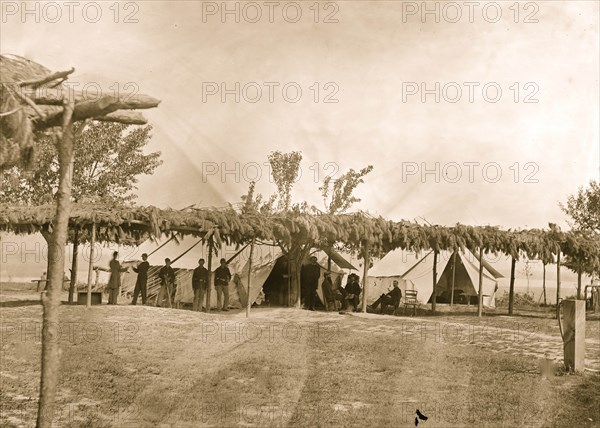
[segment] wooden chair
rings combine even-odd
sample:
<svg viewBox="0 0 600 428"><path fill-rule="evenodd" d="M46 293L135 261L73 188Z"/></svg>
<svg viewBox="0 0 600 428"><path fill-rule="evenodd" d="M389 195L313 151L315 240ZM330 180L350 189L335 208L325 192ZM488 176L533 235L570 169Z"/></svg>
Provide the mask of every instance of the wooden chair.
<svg viewBox="0 0 600 428"><path fill-rule="evenodd" d="M417 297L417 291L415 290L407 290L405 291L404 302L404 313L406 313L406 308L410 306L412 306L413 310L413 316L417 315L416 314L416 308L418 304Z"/></svg>

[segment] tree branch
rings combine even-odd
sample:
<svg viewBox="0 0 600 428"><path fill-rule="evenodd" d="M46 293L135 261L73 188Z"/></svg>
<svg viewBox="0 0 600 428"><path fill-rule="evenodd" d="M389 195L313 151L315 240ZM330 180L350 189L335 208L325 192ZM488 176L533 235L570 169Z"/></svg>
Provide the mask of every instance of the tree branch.
<svg viewBox="0 0 600 428"><path fill-rule="evenodd" d="M76 70L72 67L70 70L57 72L51 74L41 79L36 80L24 81L19 83L19 86L23 87L24 86L31 86L32 88L36 88L55 80L60 79L64 81L67 77Z"/></svg>

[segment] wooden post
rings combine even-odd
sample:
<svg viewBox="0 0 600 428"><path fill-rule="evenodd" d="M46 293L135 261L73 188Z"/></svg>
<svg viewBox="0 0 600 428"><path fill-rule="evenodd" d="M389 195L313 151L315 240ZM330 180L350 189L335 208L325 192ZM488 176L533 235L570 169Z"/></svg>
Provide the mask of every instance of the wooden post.
<svg viewBox="0 0 600 428"><path fill-rule="evenodd" d="M453 306L454 293L455 285L455 277L456 263L456 259L457 253L456 250L453 254L453 264L452 268L453 270L451 288L451 299L450 306Z"/></svg>
<svg viewBox="0 0 600 428"><path fill-rule="evenodd" d="M369 266L370 262L369 251L369 244L365 242L363 249L363 258L364 262L363 271L363 289L362 293L363 295L362 308L362 312L366 314L367 306L367 282Z"/></svg>
<svg viewBox="0 0 600 428"><path fill-rule="evenodd" d="M483 299L482 293L483 291L483 247L480 247L479 252L479 264L480 262L479 271L479 280L478 301L478 317L482 317Z"/></svg>
<svg viewBox="0 0 600 428"><path fill-rule="evenodd" d="M73 303L73 298L77 277L78 254L79 240L79 228L76 228L74 234L73 247L73 251L71 269L71 274L69 291L68 298L68 303L71 304Z"/></svg>
<svg viewBox="0 0 600 428"><path fill-rule="evenodd" d="M435 289L437 282L437 266L438 250L434 248L433 272L433 283L432 304L432 311L435 312L436 310L436 298Z"/></svg>
<svg viewBox="0 0 600 428"><path fill-rule="evenodd" d="M250 254L248 264L248 276L247 293L247 297L246 318L250 317L249 316L250 308L252 303L250 297L251 274L252 268L252 261L254 246L254 238L251 243L250 250Z"/></svg>
<svg viewBox="0 0 600 428"><path fill-rule="evenodd" d="M510 277L509 294L509 298L508 315L512 315L513 313L514 301L514 292L515 274L516 260L514 256L511 259L511 272Z"/></svg>
<svg viewBox="0 0 600 428"><path fill-rule="evenodd" d="M547 304L546 289L546 263L543 263L543 294L544 306L548 305Z"/></svg>
<svg viewBox="0 0 600 428"><path fill-rule="evenodd" d="M94 254L95 241L96 235L96 225L94 222L92 225L92 229L90 243L90 251L87 284L87 300L86 305L89 309L91 306L91 286L93 266ZM96 271L96 284L98 281L99 271Z"/></svg>
<svg viewBox="0 0 600 428"><path fill-rule="evenodd" d="M213 242L213 238L211 235L208 241L208 250L209 248L208 257L208 286L206 296L206 309L207 313L210 312L211 306L211 300L212 276L212 264Z"/></svg>
<svg viewBox="0 0 600 428"><path fill-rule="evenodd" d="M68 228L71 206L71 196L72 178L70 165L73 160L74 151L73 128L72 115L73 117L74 104L73 100L64 101L64 107L62 115L62 135L57 145L59 169L59 180L56 201L56 211L53 221L54 229L51 235L48 252L49 264L47 293L42 296L43 316L43 331L53 325L59 325L60 296L64 277L65 249L68 236ZM60 345L58 341L44 335L42 342L41 369L38 408L36 427L41 428L51 427L53 423L55 400L60 368Z"/></svg>
<svg viewBox="0 0 600 428"><path fill-rule="evenodd" d="M585 302L580 300L564 300L563 307L563 315L562 330L563 344L565 368L570 371L576 371L580 372L584 370L585 366Z"/></svg>
<svg viewBox="0 0 600 428"><path fill-rule="evenodd" d="M559 248L557 255L557 281L556 302L556 307L559 308L558 307L560 296L560 288L561 284L560 273L560 260L561 252ZM558 309L557 309L556 314L557 319L559 317L559 313Z"/></svg>
<svg viewBox="0 0 600 428"><path fill-rule="evenodd" d="M577 267L577 299L580 300L581 298L582 278L582 271L581 262L578 262Z"/></svg>

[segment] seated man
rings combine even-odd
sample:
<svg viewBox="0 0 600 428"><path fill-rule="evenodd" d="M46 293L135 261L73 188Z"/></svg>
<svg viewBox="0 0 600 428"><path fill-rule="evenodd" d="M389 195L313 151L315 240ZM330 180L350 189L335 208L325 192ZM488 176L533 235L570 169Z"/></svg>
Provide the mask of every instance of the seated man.
<svg viewBox="0 0 600 428"><path fill-rule="evenodd" d="M354 311L358 311L358 307L360 299L360 295L362 291L359 281L359 276L355 274L352 274L348 276L348 281L345 287L344 294L344 300L342 309L346 310L349 302L352 306Z"/></svg>
<svg viewBox="0 0 600 428"><path fill-rule="evenodd" d="M385 314L386 309L388 305L393 306L395 314L399 306L402 295L401 289L399 288L398 281L394 279L393 284L393 289L389 292L380 296L378 300L376 300L372 306L373 311L376 311L377 306L381 305L381 314Z"/></svg>
<svg viewBox="0 0 600 428"><path fill-rule="evenodd" d="M336 300L333 288L333 284L331 280L330 274L326 272L324 275L324 279L322 283L322 290L323 294L324 304L326 311L329 311L330 304L333 304L335 310Z"/></svg>

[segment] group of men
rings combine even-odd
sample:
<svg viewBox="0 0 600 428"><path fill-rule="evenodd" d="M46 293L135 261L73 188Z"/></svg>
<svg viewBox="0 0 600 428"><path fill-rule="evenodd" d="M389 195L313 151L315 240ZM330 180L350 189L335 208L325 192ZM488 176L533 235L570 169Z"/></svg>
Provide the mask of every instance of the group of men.
<svg viewBox="0 0 600 428"><path fill-rule="evenodd" d="M341 281L337 281L334 286L329 272L325 272L322 287L325 307L328 311L332 304L336 311L339 303L342 310L347 310L350 305L357 312L362 290L358 275L353 273L349 275L345 287L341 287ZM317 258L312 256L309 263L302 266L301 273L302 295L305 305L308 310L314 311L318 298L317 294L318 282L321 276L321 267L317 262ZM207 311L210 306L209 296L210 278L208 269L204 267L205 261L202 257L193 272L192 279L192 286L194 294L193 303L193 311ZM157 272L161 284L155 305L160 306L167 305L170 309L176 293L176 275L169 258L165 258L165 265ZM217 310L228 311L229 301L229 286L232 276L226 261L223 257L214 273L214 284L217 294ZM116 305L121 283L121 273L127 271L128 267L122 267L118 259L118 252L113 252L113 258L109 265L110 277L107 287L109 294L108 305ZM145 252L142 256L142 262L132 269L138 274L131 305L136 305L140 293L142 300L142 304L146 304L148 273L150 266L147 260L148 256ZM379 305L381 309L381 313L385 313L387 306L393 306L395 312L399 305L402 293L398 285L398 281L394 281L392 290L386 294L382 294L379 298L371 307L371 311L376 311Z"/></svg>
<svg viewBox="0 0 600 428"><path fill-rule="evenodd" d="M348 306L352 306L353 310L357 312L362 290L359 280L359 276L355 274L349 274L345 287L341 287L341 282L337 282L334 286L329 272L325 272L322 287L325 307L327 311L332 304L337 311L338 301L342 310L347 310ZM302 266L301 273L302 294L305 306L309 310L314 311L318 296L317 297L318 282L321 276L321 266L318 264L316 256L311 256L309 263Z"/></svg>
<svg viewBox="0 0 600 428"><path fill-rule="evenodd" d="M354 273L348 275L347 282L343 288L340 281L333 284L330 272L324 272L322 285L323 297L325 308L328 312L333 305L334 311L339 307L344 311L351 306L354 311L358 311L358 307L362 290L358 275ZM312 256L309 263L303 266L301 272L302 291L304 296L304 301L305 305L308 310L315 310L315 305L318 299L317 294L318 284L321 274L321 267L317 262L317 258ZM387 293L382 294L369 308L372 312L376 312L379 306L382 314L386 313L388 306L392 306L395 314L399 306L402 294L398 281L394 280L392 290Z"/></svg>
<svg viewBox="0 0 600 428"><path fill-rule="evenodd" d="M193 272L192 281L192 286L194 293L193 310L198 311L210 308L207 291L209 287L209 272L204 266L205 261L202 257ZM175 296L176 288L176 275L169 258L165 258L165 265L160 268L158 275L160 282L160 287L155 305L171 307ZM228 311L229 301L229 286L232 276L225 259L221 258L219 267L214 271L214 283L217 294L217 310ZM143 253L141 262L133 269L137 276L133 297L131 305L136 305L140 293L143 305L147 303L147 289L148 273L150 266L147 260L148 254ZM107 287L109 298L108 304L113 305L117 304L117 299L121 284L121 273L129 269L122 267L118 259L118 252L113 252L113 258L109 264L110 277ZM206 295L206 303L203 305Z"/></svg>

